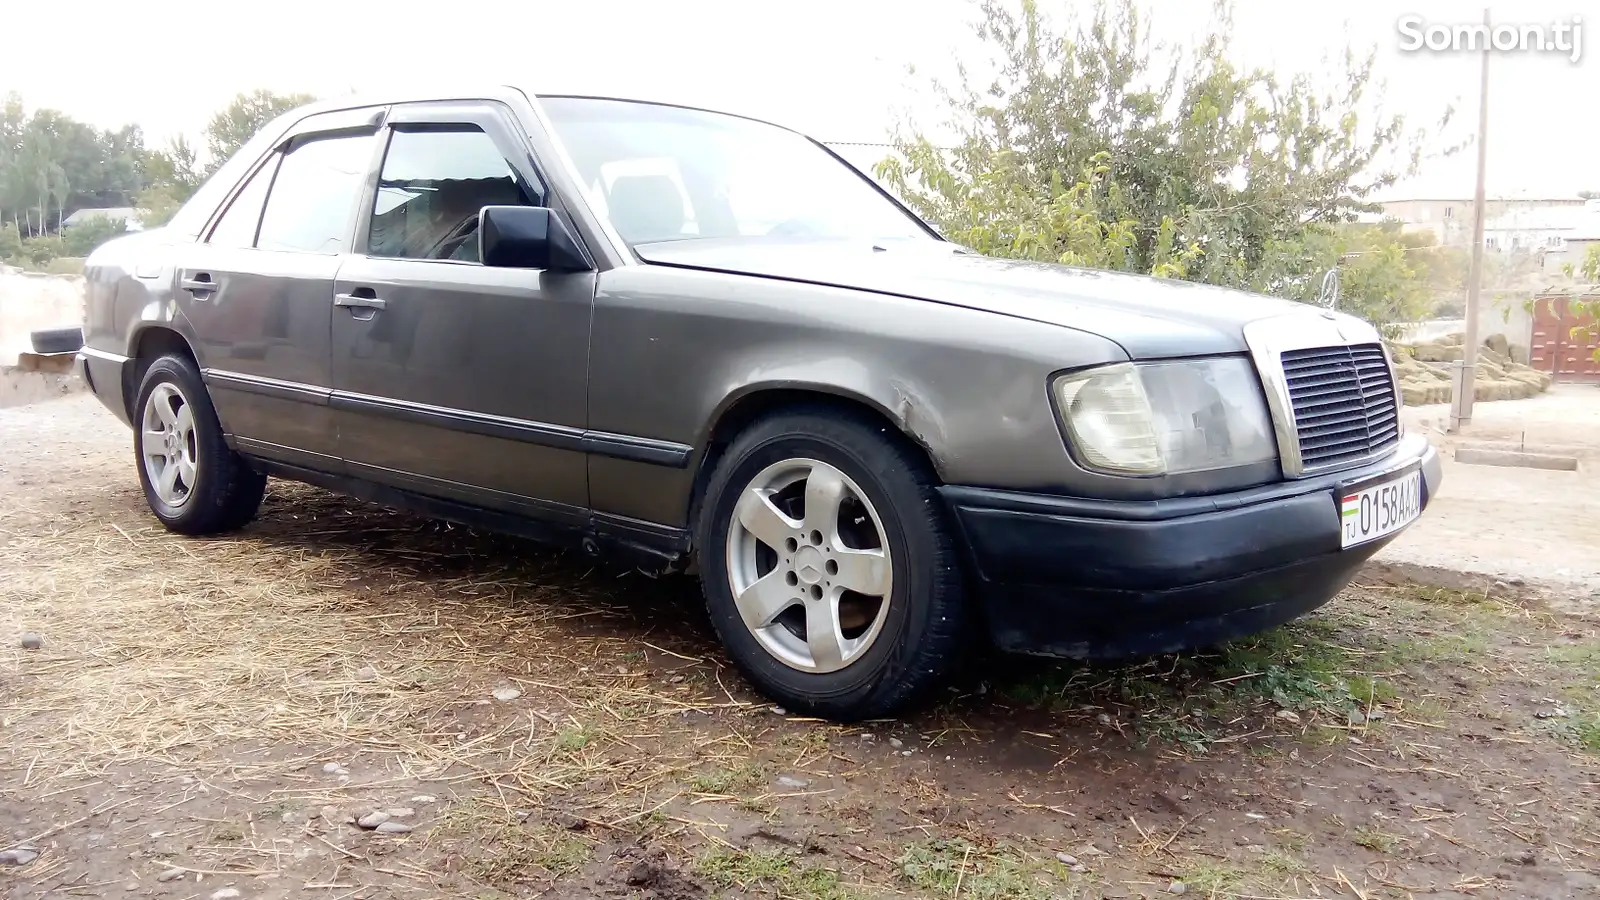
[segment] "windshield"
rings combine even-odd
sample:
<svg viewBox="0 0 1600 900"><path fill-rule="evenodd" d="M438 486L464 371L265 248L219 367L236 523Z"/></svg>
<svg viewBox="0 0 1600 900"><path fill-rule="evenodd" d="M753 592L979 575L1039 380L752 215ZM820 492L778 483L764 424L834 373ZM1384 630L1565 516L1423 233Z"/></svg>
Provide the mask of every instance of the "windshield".
<svg viewBox="0 0 1600 900"><path fill-rule="evenodd" d="M768 236L871 239L934 239L921 223L877 190L872 183L803 136L778 127L730 115L636 102L548 96L540 99L558 137L579 171L592 204L630 245L679 240Z"/></svg>

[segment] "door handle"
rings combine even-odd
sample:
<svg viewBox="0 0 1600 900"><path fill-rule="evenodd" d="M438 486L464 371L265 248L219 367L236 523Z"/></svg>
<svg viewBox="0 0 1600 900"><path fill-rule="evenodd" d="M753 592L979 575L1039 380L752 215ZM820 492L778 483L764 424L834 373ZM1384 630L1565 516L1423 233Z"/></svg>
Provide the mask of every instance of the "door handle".
<svg viewBox="0 0 1600 900"><path fill-rule="evenodd" d="M219 286L212 278L209 273L198 273L191 276L186 276L180 279L180 287L194 295L199 299L205 299L200 295L215 293Z"/></svg>
<svg viewBox="0 0 1600 900"><path fill-rule="evenodd" d="M385 301L378 297L352 293L337 293L334 298L334 305L349 308L364 308L376 310L383 310L386 306Z"/></svg>

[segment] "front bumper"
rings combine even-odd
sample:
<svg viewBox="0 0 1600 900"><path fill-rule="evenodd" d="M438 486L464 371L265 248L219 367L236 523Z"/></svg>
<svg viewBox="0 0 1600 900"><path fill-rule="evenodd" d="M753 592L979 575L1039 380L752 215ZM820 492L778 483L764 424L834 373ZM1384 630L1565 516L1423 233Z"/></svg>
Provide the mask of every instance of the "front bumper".
<svg viewBox="0 0 1600 900"><path fill-rule="evenodd" d="M1340 550L1339 487L1421 468L1424 510L1443 479L1437 451L1421 436L1407 435L1391 457L1360 469L1218 495L1151 501L1100 501L955 486L941 489L965 540L993 639L1002 650L1067 658L1112 658L1171 652L1209 645L1279 625L1323 605L1349 582L1358 568L1395 536Z"/></svg>

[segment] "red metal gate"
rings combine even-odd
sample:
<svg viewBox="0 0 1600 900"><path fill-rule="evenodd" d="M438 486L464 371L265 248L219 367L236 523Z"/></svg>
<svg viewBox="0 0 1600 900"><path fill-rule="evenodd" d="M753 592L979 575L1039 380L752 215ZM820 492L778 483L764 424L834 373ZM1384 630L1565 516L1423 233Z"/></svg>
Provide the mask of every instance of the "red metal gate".
<svg viewBox="0 0 1600 900"><path fill-rule="evenodd" d="M1535 299L1530 352L1530 363L1534 368L1551 373L1557 382L1600 382L1600 362L1595 359L1596 350L1600 347L1593 316L1581 316L1570 307L1568 296L1544 296ZM1600 295L1585 295L1582 299L1587 303L1600 302ZM1574 337L1573 330L1583 325L1586 329Z"/></svg>

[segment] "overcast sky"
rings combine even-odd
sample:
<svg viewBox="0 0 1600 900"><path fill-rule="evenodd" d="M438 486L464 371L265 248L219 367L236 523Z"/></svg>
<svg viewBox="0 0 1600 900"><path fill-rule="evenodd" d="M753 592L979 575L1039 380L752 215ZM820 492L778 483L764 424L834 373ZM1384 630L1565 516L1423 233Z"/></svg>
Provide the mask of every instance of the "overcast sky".
<svg viewBox="0 0 1600 900"><path fill-rule="evenodd" d="M137 121L153 145L176 133L197 133L208 116L238 92L258 87L327 95L476 77L543 90L603 93L694 103L766 117L830 141L882 141L895 114L936 119L908 65L924 73L947 71L956 59L973 59L970 0L678 0L457 0L451 3L354 0L284 0L236 7L213 0L89 0L75 4L9 3L4 16L10 38L0 59L0 92L18 90L30 106L52 106L103 127ZM1499 54L1491 60L1489 193L1569 194L1600 185L1600 0L1496 0L1489 4L1496 22L1531 24L1583 18L1584 56L1576 65L1559 55ZM1479 20L1483 6L1446 0L1307 2L1303 0L1236 0L1235 43L1241 61L1284 71L1318 70L1320 59L1347 43L1376 48L1390 106L1422 124L1453 103L1460 109L1454 138L1469 136L1476 127L1479 57L1401 51L1398 17L1412 12L1441 25ZM1397 194L1471 196L1475 157L1469 152L1435 163ZM1208 0L1148 0L1164 36L1179 40L1208 15ZM1045 9L1069 7L1072 0L1038 0Z"/></svg>

